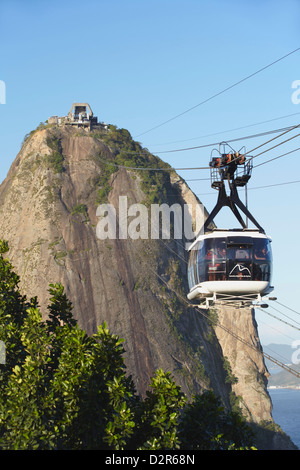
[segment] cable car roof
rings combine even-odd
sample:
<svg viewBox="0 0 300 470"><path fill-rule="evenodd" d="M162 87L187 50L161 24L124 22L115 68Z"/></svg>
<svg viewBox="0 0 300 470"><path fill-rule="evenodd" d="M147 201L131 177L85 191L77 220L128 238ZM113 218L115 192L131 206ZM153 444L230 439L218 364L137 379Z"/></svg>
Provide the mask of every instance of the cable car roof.
<svg viewBox="0 0 300 470"><path fill-rule="evenodd" d="M233 237L246 238L258 238L267 239L272 242L272 239L264 233L261 232L257 229L219 229L215 228L210 232L203 234L198 235L195 241L191 245L188 250L192 250L197 242L202 240L214 238L228 238L229 236Z"/></svg>

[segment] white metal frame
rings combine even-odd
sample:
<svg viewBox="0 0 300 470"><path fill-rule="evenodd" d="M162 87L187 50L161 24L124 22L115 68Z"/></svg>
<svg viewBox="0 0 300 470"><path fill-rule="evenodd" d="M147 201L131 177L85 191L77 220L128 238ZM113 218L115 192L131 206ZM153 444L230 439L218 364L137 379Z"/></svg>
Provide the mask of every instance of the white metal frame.
<svg viewBox="0 0 300 470"><path fill-rule="evenodd" d="M253 306L261 306L261 302L263 301L263 297L258 293L252 293L240 295L227 294L213 293L210 297L196 298L197 302L199 302L199 307L202 308L208 309L215 305L225 305L232 306L237 308Z"/></svg>

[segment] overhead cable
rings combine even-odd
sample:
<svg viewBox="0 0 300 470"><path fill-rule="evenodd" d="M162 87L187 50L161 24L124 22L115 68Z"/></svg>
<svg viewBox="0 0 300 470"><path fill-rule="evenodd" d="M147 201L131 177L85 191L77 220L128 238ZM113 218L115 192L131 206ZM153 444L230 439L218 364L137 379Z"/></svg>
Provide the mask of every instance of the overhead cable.
<svg viewBox="0 0 300 470"><path fill-rule="evenodd" d="M279 313L285 317L292 321L300 326L300 323L297 321L293 319L287 315L283 313L283 312L272 306L270 306L271 308ZM290 326L292 326L291 324Z"/></svg>
<svg viewBox="0 0 300 470"><path fill-rule="evenodd" d="M297 311L281 303L277 300L276 303L277 303L282 306L291 311L294 313L297 313L295 314L300 315L300 312Z"/></svg>
<svg viewBox="0 0 300 470"><path fill-rule="evenodd" d="M293 341L295 340L295 338L288 335L284 332L283 331L278 329L279 328L275 328L272 324L264 322L260 317L258 321L260 327L260 324L262 324L268 327L268 329L272 329L277 335L278 333L283 336ZM268 347L269 350L269 347L267 346L263 346L263 348ZM261 310L260 308L259 311Z"/></svg>
<svg viewBox="0 0 300 470"><path fill-rule="evenodd" d="M174 168L170 166L161 168L157 167L156 168L150 167L135 167L124 165L118 164L112 161L103 160L99 156L98 159L99 161L105 164L114 166L118 168L122 168L130 170L151 171L174 171L197 170L206 170L211 168L209 166L201 167L190 167ZM300 127L300 124L287 128L285 128L283 132L279 135L263 143L251 150L245 153L244 155L247 155L253 151L269 143L291 131L295 129ZM255 156L250 157L253 159L257 157L262 154L267 152L299 136L300 134L296 135L266 150ZM136 156L145 156L136 152L124 152ZM219 144L220 143L214 143L210 144L206 144L200 148L207 147ZM235 157L232 161L233 162L240 157ZM245 139L245 137L237 139L237 140L241 140ZM284 129L280 129L277 131L281 131ZM274 132L273 130L269 132ZM230 140L226 142L231 142Z"/></svg>
<svg viewBox="0 0 300 470"><path fill-rule="evenodd" d="M285 321L282 319L272 314L266 310L264 310L264 314L265 313L273 318L274 318L283 323L299 331L300 331L300 328L296 327L296 326L289 323L290 322Z"/></svg>
<svg viewBox="0 0 300 470"><path fill-rule="evenodd" d="M260 186L256 187L248 188L248 192L250 190L263 189L267 188L280 186L293 184L300 183L300 180L293 180L295 181L291 181L280 183L276 183L269 185ZM194 194L198 197L200 197L208 195L215 195L215 193L213 192L207 192L209 193L204 193L198 194L200 193Z"/></svg>
<svg viewBox="0 0 300 470"><path fill-rule="evenodd" d="M228 140L226 140L226 143L238 142L238 141L250 139L267 135L280 132L285 131L284 133L294 129L296 127L294 126L288 126L288 127L276 129L275 130L267 131L237 138ZM220 144L220 141L218 142L191 147L182 148L163 151L156 151L155 154L169 153L173 153L185 151L195 150L203 148L209 147Z"/></svg>
<svg viewBox="0 0 300 470"><path fill-rule="evenodd" d="M290 131L300 127L300 124L297 125L279 135L256 147L245 153L244 155L249 155L249 153L251 153L265 145L266 145L271 142L284 135L288 132L290 132ZM252 157L251 156L252 159L257 157L262 154L275 148L291 140L292 140L300 135L300 133L292 137L264 151L259 154Z"/></svg>
<svg viewBox="0 0 300 470"><path fill-rule="evenodd" d="M184 142L201 139L230 132L232 132L264 124L272 122L300 114L300 112L296 112L298 113L294 113L267 120L258 122L253 124L243 126L236 128L220 131L192 138L179 140L157 144L149 144L147 145L152 147L157 146L168 145L177 143Z"/></svg>
<svg viewBox="0 0 300 470"><path fill-rule="evenodd" d="M285 153L273 158L259 164L254 166L253 168L257 168L258 167L266 164L276 160L283 157L300 150L300 147L297 148Z"/></svg>
<svg viewBox="0 0 300 470"><path fill-rule="evenodd" d="M292 51L269 64L261 68L255 72L247 76L231 85L217 93L195 105L184 111L165 121L137 135L137 137L144 135L176 119L200 106L217 97L235 87L249 79L265 70L300 50L300 46L298 48Z"/></svg>
<svg viewBox="0 0 300 470"><path fill-rule="evenodd" d="M266 161L253 166L253 168L257 168L261 166L276 160L300 150L300 147L297 148L285 153L273 158ZM210 180L210 178L196 178L192 179L187 179L184 181L188 182L195 181L199 181ZM288 183L281 183L284 184L290 184ZM249 189L253 189L255 188L251 188Z"/></svg>

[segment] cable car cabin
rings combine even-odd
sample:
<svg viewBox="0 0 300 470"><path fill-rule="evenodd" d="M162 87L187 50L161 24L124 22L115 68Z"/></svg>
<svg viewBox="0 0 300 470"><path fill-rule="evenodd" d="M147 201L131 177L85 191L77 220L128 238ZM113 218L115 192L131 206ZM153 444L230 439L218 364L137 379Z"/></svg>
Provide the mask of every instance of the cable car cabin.
<svg viewBox="0 0 300 470"><path fill-rule="evenodd" d="M199 236L190 248L188 271L189 292L188 299L206 301L206 306L210 306L208 300L237 300L252 301L256 299L260 300L262 296L267 294L273 290L271 286L272 257L270 244L271 239L258 230L216 230L210 233Z"/></svg>

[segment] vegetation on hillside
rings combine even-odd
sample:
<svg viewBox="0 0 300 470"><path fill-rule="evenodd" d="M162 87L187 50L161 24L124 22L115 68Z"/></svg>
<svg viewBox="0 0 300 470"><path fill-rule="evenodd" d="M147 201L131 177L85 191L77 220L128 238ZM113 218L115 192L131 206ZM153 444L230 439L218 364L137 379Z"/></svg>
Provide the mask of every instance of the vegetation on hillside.
<svg viewBox="0 0 300 470"><path fill-rule="evenodd" d="M107 133L98 135L97 132L93 133L94 138L98 138L110 148L114 155L114 161L109 161L100 153L96 159L98 164L101 168L101 177L99 181L98 203L106 202L110 187L108 182L110 175L118 170L118 166L129 168L150 168L150 170L140 170L136 172L141 179L141 187L146 195L148 204L160 204L167 200L167 192L171 190L170 179L170 171L154 171L158 168L171 168L170 166L157 157L153 155L145 149L137 142L133 140L128 130L124 129L120 129L111 124Z"/></svg>
<svg viewBox="0 0 300 470"><path fill-rule="evenodd" d="M54 173L62 173L64 170L63 164L64 158L62 152L60 140L57 138L52 138L48 137L47 140L47 145L51 148L52 152L51 154L46 156L46 159L48 164L54 171Z"/></svg>
<svg viewBox="0 0 300 470"><path fill-rule="evenodd" d="M158 369L152 379L145 397L137 396L132 378L127 375L123 356L124 352L121 339L111 333L105 324L101 325L95 335L89 336L79 327L72 315L72 305L65 295L63 286L59 284L50 285L51 296L47 320L43 321L36 297L29 299L21 294L18 287L19 278L4 255L8 250L7 242L0 241L0 340L4 342L6 350L5 360L0 366L0 449L30 450L51 449L110 449L114 450L137 449L155 450L166 449L225 449L248 448L252 445L252 434L240 415L224 408L218 398L210 391L196 396L189 402L168 372Z"/></svg>

